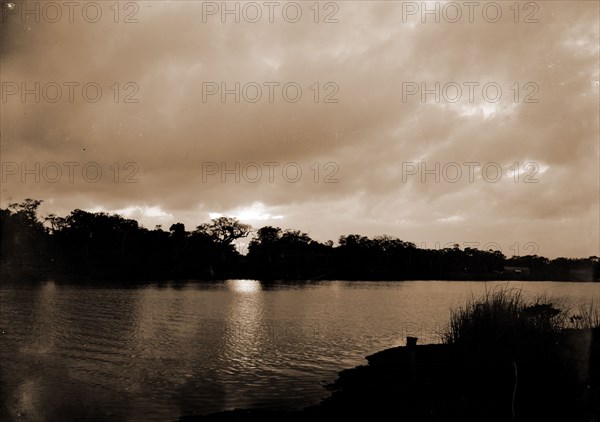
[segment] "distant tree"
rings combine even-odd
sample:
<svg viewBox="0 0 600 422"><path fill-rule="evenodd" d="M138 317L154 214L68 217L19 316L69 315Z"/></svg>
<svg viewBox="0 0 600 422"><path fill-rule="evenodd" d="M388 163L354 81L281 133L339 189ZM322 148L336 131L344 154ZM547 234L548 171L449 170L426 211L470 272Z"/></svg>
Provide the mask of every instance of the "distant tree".
<svg viewBox="0 0 600 422"><path fill-rule="evenodd" d="M50 233L53 233L58 232L65 228L65 227L67 223L65 218L57 216L53 213L52 213L44 217L44 222L50 224L50 228L49 229Z"/></svg>
<svg viewBox="0 0 600 422"><path fill-rule="evenodd" d="M217 242L223 245L229 245L237 239L247 237L250 233L252 228L250 225L241 223L235 218L225 217L221 217L212 219L211 223L206 223L197 227L198 232L207 234Z"/></svg>
<svg viewBox="0 0 600 422"><path fill-rule="evenodd" d="M307 233L302 232L298 230L291 230L287 229L281 236L281 243L284 245L306 245L311 244L312 240Z"/></svg>
<svg viewBox="0 0 600 422"><path fill-rule="evenodd" d="M38 208L44 202L41 200L35 200L28 198L20 203L12 203L8 205L8 208L12 210L15 214L21 221L21 223L32 228L41 228L42 224L37 217Z"/></svg>
<svg viewBox="0 0 600 422"><path fill-rule="evenodd" d="M28 198L20 203L12 203L8 205L8 209L2 213L0 221L0 250L2 265L14 272L24 269L34 269L41 272L46 260L46 252L48 236L42 222L37 218L38 209L43 201Z"/></svg>
<svg viewBox="0 0 600 422"><path fill-rule="evenodd" d="M260 228L257 232L256 238L249 243L256 246L273 244L280 240L282 233L282 229L278 227L267 226Z"/></svg>
<svg viewBox="0 0 600 422"><path fill-rule="evenodd" d="M172 236L178 238L184 237L186 233L185 229L185 225L181 223L175 223L170 226L169 231L170 231Z"/></svg>
<svg viewBox="0 0 600 422"><path fill-rule="evenodd" d="M368 237L356 234L351 234L347 235L341 235L338 242L341 247L347 247L366 246L369 242Z"/></svg>

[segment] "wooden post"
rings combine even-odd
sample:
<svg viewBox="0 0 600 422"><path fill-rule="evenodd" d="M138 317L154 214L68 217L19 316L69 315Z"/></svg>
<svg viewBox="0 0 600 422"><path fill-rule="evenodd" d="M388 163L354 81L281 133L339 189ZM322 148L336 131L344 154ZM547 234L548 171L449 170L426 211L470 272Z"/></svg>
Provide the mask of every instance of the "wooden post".
<svg viewBox="0 0 600 422"><path fill-rule="evenodd" d="M408 336L406 342L406 344L409 349L412 348L416 347L416 345L418 338L416 337L412 337Z"/></svg>
<svg viewBox="0 0 600 422"><path fill-rule="evenodd" d="M418 338L416 337L412 337L408 336L406 340L406 345L408 353L408 358L409 376L412 382L416 382L416 345Z"/></svg>

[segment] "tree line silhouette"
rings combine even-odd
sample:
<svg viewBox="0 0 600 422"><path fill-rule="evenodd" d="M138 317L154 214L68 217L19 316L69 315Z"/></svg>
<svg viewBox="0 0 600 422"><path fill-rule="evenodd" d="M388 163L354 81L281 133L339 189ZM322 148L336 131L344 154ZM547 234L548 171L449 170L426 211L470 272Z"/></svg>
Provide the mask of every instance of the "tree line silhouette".
<svg viewBox="0 0 600 422"><path fill-rule="evenodd" d="M234 242L253 233L252 227L233 218L219 217L188 232L182 223L174 223L168 231L157 225L153 230L142 227L137 221L113 214L75 210L64 218L51 214L41 218L37 215L41 200L26 199L0 210L0 231L1 245L0 268L2 277L78 277L99 279L108 278L125 280L254 278L264 280L307 280L324 279L369 280L444 279L471 280L500 280L505 279L599 281L599 257L550 259L535 255L506 257L499 251L455 247L439 249L418 248L415 244L386 235L371 238L356 234L342 235L335 246L333 241L319 242L299 230L283 230L279 227L265 226L255 231L245 256L239 253Z"/></svg>

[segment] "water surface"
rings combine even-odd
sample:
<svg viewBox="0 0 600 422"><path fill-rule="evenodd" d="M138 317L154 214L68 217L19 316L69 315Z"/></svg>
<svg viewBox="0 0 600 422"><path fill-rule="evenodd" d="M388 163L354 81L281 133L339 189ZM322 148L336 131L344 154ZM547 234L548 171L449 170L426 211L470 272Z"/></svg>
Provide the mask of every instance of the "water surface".
<svg viewBox="0 0 600 422"><path fill-rule="evenodd" d="M543 294L564 299L571 306L600 300L600 284L557 282L458 282L454 281L358 282L331 281L289 284L267 284L252 280L229 280L224 282L166 283L128 287L116 285L97 287L58 284L53 282L17 287L4 285L0 289L0 392L4 406L2 418L25 420L49 420L104 419L137 421L172 420L184 414L200 414L238 407L299 407L316 402L328 394L321 384L335 380L338 370L365 363L364 357L379 350L403 344L407 335L419 336L419 344L439 342L439 333L448 320L450 308L469 297L500 286L519 288L528 296Z"/></svg>

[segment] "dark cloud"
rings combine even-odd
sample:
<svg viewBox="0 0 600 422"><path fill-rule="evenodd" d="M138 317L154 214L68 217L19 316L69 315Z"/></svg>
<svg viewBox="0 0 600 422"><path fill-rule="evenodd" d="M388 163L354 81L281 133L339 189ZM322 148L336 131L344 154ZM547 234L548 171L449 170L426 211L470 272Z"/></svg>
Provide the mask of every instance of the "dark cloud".
<svg viewBox="0 0 600 422"><path fill-rule="evenodd" d="M75 14L75 22L22 22L18 15L5 15L2 24L2 82L79 83L72 103L63 99L57 103L21 101L14 95L2 103L2 161L27 165L70 162L99 164L104 174L96 184L82 179L80 172L72 184L64 174L58 183L20 181L19 176L8 176L2 186L2 204L27 197L46 199L46 211L66 212L74 208L122 210L150 225L183 221L189 228L209 219L209 213L237 214L256 226L272 224L303 229L321 241L347 233L390 234L432 247L437 242L493 241L505 246L536 241L542 255L586 256L599 253L598 140L598 4L594 2L538 2L537 23L515 23L507 3L501 3L504 15L498 23L488 23L477 13L473 23L421 22L418 16L410 16L403 23L402 2L338 2L337 23L316 25L306 2L301 21L292 25L275 13L275 23L222 23L217 15L202 21L203 2L140 1L136 24L115 23L107 6L102 19L93 25ZM425 83L427 87L455 82L464 88L461 102L419 101L419 94L403 100L403 82ZM259 183L220 181L219 174L203 180L203 162L228 165L258 163L264 171ZM203 102L203 82L229 85L255 83L262 87L263 98L256 103L234 102L231 94L223 104L215 94ZM419 174L407 177L402 163L424 161L431 168L453 162L463 165L463 177L456 183L434 182L431 175L424 184ZM473 183L468 180L466 162L497 163L504 172L497 183L486 182L477 167ZM298 103L284 102L280 87L290 81L301 85L304 94ZM482 99L480 86L492 81L502 87L502 98L495 105ZM102 86L102 98L96 103L84 102L79 88L90 81ZM296 162L304 172L295 184L282 179L281 168ZM521 183L526 162L537 163L536 183ZM479 83L473 102L467 101L465 81ZM516 161L522 170L519 183L515 183L509 169ZM269 183L267 162L278 162L274 183ZM271 104L265 82L279 82ZM324 96L335 92L336 103L323 103ZM314 103L314 82L319 82L319 103ZM532 92L539 103L522 103ZM515 83L519 82L519 102L513 99ZM130 174L138 183L122 183ZM129 93L138 103L124 103ZM115 82L119 82L117 103L114 99ZM327 175L338 183L322 183Z"/></svg>

